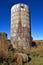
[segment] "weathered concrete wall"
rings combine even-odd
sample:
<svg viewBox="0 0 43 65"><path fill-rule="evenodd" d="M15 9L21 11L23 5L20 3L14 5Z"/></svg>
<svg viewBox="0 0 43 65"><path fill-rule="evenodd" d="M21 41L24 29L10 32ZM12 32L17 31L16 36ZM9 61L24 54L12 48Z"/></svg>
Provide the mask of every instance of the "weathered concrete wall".
<svg viewBox="0 0 43 65"><path fill-rule="evenodd" d="M29 7L27 5L23 4L18 4L14 5L11 9L11 42L14 48L21 48L22 47L24 49L29 49L32 41L31 40L31 31L30 18L30 14Z"/></svg>
<svg viewBox="0 0 43 65"><path fill-rule="evenodd" d="M2 54L1 50L2 51L7 53L8 50L6 45L7 43L6 39L7 41L7 34L3 32L1 32L0 35L0 51Z"/></svg>

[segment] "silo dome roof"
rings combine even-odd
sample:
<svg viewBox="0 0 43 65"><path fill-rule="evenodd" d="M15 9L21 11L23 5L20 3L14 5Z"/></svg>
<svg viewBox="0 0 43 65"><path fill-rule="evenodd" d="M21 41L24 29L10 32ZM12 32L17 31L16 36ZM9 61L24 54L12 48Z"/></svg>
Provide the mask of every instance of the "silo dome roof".
<svg viewBox="0 0 43 65"><path fill-rule="evenodd" d="M20 3L18 4L13 5L11 9L12 9L12 10L21 6L23 6L28 9L29 8L28 5Z"/></svg>

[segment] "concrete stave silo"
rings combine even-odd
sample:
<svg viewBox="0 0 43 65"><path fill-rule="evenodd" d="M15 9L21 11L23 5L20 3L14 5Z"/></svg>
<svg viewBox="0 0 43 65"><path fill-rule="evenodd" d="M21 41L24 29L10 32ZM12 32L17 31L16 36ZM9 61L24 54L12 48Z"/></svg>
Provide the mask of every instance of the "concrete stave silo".
<svg viewBox="0 0 43 65"><path fill-rule="evenodd" d="M14 48L21 48L22 47L24 49L30 49L31 41L31 29L30 25L31 27L30 22L30 12L29 7L25 4L14 4L16 5L12 6L11 11L11 44L12 44Z"/></svg>

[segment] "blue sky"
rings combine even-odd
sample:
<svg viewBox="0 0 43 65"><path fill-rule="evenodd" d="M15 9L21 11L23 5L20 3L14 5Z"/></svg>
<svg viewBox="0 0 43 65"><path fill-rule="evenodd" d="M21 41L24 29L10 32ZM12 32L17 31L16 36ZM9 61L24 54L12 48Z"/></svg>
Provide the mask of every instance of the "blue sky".
<svg viewBox="0 0 43 65"><path fill-rule="evenodd" d="M24 3L28 5L29 7L30 5L30 11L31 25L31 32L33 39L39 40L43 40L43 0L0 0L0 32L6 32L8 34L8 38L10 38L10 21L11 23L10 19L11 7L15 4L20 3Z"/></svg>

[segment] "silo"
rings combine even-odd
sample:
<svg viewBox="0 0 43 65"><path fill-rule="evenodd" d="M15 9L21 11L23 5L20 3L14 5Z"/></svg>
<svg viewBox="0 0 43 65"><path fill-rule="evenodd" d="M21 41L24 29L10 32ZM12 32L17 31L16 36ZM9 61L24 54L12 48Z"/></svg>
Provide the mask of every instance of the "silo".
<svg viewBox="0 0 43 65"><path fill-rule="evenodd" d="M3 55L1 56L5 55L5 57L8 53L7 44L7 34L4 32L0 32L0 55Z"/></svg>
<svg viewBox="0 0 43 65"><path fill-rule="evenodd" d="M30 18L30 11L29 7L25 4L16 4L12 6L11 11L11 44L14 46L12 47L17 49L20 48L26 49L30 49L31 41L31 31Z"/></svg>

